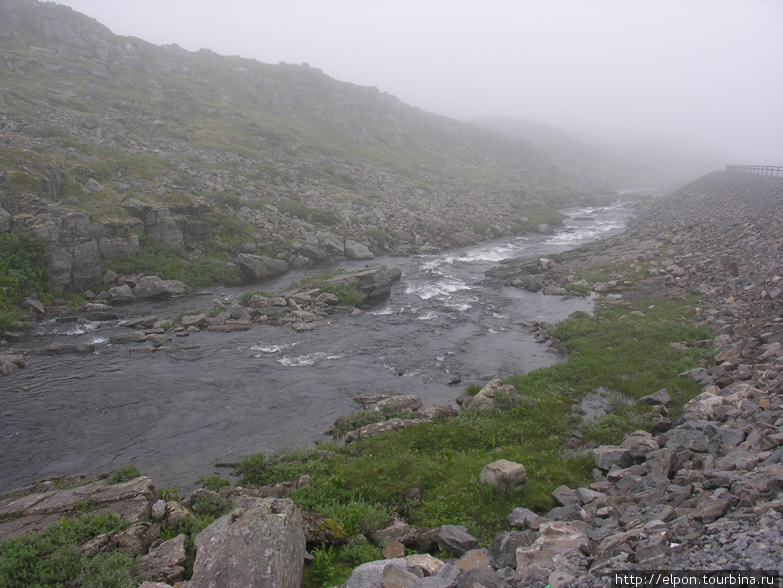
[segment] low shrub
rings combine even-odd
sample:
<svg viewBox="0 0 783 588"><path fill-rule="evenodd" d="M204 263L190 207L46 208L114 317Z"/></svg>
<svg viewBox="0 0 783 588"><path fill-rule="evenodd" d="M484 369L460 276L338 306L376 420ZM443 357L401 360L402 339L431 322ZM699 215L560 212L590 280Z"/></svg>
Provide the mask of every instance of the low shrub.
<svg viewBox="0 0 783 588"><path fill-rule="evenodd" d="M51 299L51 290L48 271L48 248L44 242L30 233L0 231L0 332L19 328L23 315L18 306L23 298L34 293L38 299L45 303Z"/></svg>

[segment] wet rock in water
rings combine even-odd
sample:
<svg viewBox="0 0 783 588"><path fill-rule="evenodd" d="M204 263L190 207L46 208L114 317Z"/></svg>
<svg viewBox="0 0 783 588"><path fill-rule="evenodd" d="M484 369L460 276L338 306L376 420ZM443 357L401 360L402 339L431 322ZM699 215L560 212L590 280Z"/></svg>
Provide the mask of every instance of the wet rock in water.
<svg viewBox="0 0 783 588"><path fill-rule="evenodd" d="M331 286L344 286L357 291L362 294L365 300L373 300L385 298L389 296L392 285L401 279L401 271L397 268L389 268L385 266L379 266L368 270L338 275L325 281L326 285Z"/></svg>
<svg viewBox="0 0 783 588"><path fill-rule="evenodd" d="M7 375L18 369L22 369L26 367L26 363L23 355L17 354L5 354L0 356L0 375Z"/></svg>
<svg viewBox="0 0 783 588"><path fill-rule="evenodd" d="M380 401L393 397L402 395L401 392L394 390L388 390L380 392L362 394L353 397L353 400L360 404L364 409L368 409Z"/></svg>
<svg viewBox="0 0 783 588"><path fill-rule="evenodd" d="M109 340L113 344L122 344L143 342L147 340L148 336L144 331L133 331L129 333L121 333L116 335L112 335Z"/></svg>
<svg viewBox="0 0 783 588"><path fill-rule="evenodd" d="M420 397L415 395L396 395L379 400L369 405L368 408L377 412L383 411L384 409L394 411L415 411L423 405Z"/></svg>

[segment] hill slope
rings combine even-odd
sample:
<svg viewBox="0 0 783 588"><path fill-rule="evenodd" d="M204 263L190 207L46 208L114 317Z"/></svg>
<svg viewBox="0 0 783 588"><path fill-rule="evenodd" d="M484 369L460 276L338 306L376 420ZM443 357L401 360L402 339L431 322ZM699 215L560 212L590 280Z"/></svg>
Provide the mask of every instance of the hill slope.
<svg viewBox="0 0 783 588"><path fill-rule="evenodd" d="M657 186L671 182L671 178L663 169L629 160L622 159L608 152L594 147L556 128L531 120L523 120L498 117L486 117L467 121L479 127L494 131L510 138L528 142L532 147L545 156L557 162L571 173L593 181L610 181L613 186L619 188L637 188L643 186Z"/></svg>
<svg viewBox="0 0 783 588"><path fill-rule="evenodd" d="M434 250L501 234L529 230L545 219L545 206L561 206L607 191L608 182L597 176L586 179L538 153L527 144L414 108L376 89L340 82L307 65L271 65L203 50L193 53L174 46L158 47L138 39L117 36L95 21L60 5L23 0L5 0L0 7L0 171L0 228L32 230L52 246L51 272L57 288L89 287L109 264L137 255L149 246L164 247L193 262L208 259L231 271L236 253L265 254L295 266L320 261L339 253L337 243L352 239L375 251L409 252Z"/></svg>

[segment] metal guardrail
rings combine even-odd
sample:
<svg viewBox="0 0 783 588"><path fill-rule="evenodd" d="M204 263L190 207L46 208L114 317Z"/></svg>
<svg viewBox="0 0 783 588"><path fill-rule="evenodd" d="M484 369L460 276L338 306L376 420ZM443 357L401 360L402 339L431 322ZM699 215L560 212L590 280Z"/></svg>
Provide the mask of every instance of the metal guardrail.
<svg viewBox="0 0 783 588"><path fill-rule="evenodd" d="M783 176L783 166L768 166L746 165L726 165L726 172L733 173L740 173L771 176Z"/></svg>

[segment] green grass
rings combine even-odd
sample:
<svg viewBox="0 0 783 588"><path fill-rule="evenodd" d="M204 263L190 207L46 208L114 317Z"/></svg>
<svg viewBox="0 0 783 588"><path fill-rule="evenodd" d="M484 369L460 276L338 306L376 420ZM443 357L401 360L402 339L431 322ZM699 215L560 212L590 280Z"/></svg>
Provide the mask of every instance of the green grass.
<svg viewBox="0 0 783 588"><path fill-rule="evenodd" d="M140 472L133 466L126 466L114 472L111 477L108 478L107 483L110 485L126 482L141 476Z"/></svg>
<svg viewBox="0 0 783 588"><path fill-rule="evenodd" d="M238 268L227 264L217 255L196 256L191 260L185 259L167 247L146 243L141 251L137 254L109 263L108 268L119 274L135 274L156 275L165 280L179 280L192 287L201 287L217 283L233 285L241 283L241 275Z"/></svg>
<svg viewBox="0 0 783 588"><path fill-rule="evenodd" d="M32 234L19 232L0 232L0 333L18 328L24 316L17 304L33 291L44 304L51 298L51 286L48 280L48 250L46 244Z"/></svg>
<svg viewBox="0 0 783 588"><path fill-rule="evenodd" d="M246 306L254 296L260 296L268 298L273 296L272 294L262 290L256 290L252 291L245 292L236 297L237 302L241 304Z"/></svg>
<svg viewBox="0 0 783 588"><path fill-rule="evenodd" d="M550 492L563 483L574 488L590 483L593 461L589 452L564 455L563 448L581 422L571 408L586 395L602 385L634 400L666 386L678 408L700 391L698 386L676 375L711 357L709 350L696 346L678 354L668 343L706 339L713 335L707 328L693 324L695 301L672 300L641 305L647 316L630 315L627 307L600 308L593 316L577 312L555 329L561 349L569 354L568 361L505 380L534 401L507 410L487 413L466 409L458 416L359 441L344 447L334 447L325 459L314 450L267 456L247 455L237 464L242 484L272 484L310 474L312 484L292 492L291 497L301 508L315 511L336 521L348 534L384 526L392 514L418 527L460 523L485 542L505 527L504 518L514 507L525 506L541 513L555 506ZM607 416L585 430L585 450L599 442L619 442L623 434L641 426L639 409L618 404ZM502 457L526 465L527 483L521 491L501 491L478 483L478 476L485 465ZM339 547L320 556L325 562L339 559Z"/></svg>
<svg viewBox="0 0 783 588"><path fill-rule="evenodd" d="M332 428L334 438L342 438L348 432L358 429L363 426L386 421L393 418L412 419L417 418L417 413L414 411L402 411L389 409L386 407L379 411L371 410L361 410L339 417Z"/></svg>
<svg viewBox="0 0 783 588"><path fill-rule="evenodd" d="M77 588L136 588L143 580L137 566L137 559L141 554L114 552L102 554L89 558L82 553L79 545L99 535L127 528L130 524L115 513L107 510L96 514L92 513L74 517L65 517L41 531L32 532L21 537L0 543L0 587L5 588L25 587L58 588L65 586Z"/></svg>

